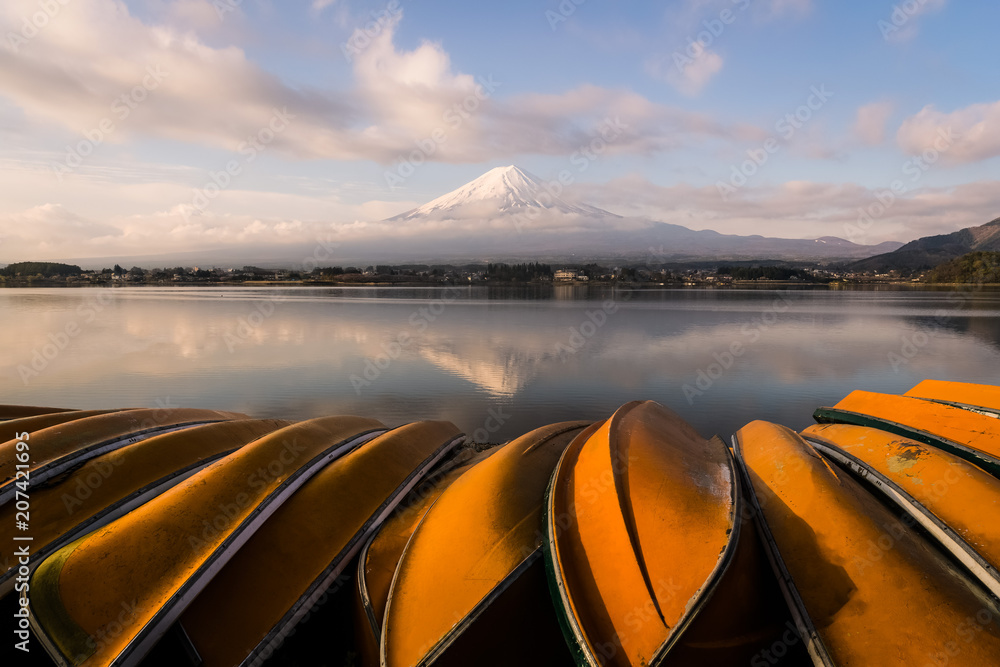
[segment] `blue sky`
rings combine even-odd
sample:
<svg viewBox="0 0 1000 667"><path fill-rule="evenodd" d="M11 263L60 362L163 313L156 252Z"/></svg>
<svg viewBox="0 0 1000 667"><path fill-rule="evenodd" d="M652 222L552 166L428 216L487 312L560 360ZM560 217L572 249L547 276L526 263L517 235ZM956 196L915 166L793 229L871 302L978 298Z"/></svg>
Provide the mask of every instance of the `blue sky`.
<svg viewBox="0 0 1000 667"><path fill-rule="evenodd" d="M682 0L663 2L611 2L604 0L483 3L426 0L273 2L261 0L7 0L0 9L0 262L300 243L334 228L365 234L365 222L386 218L452 190L497 165L516 164L547 180L570 168L574 179L565 195L615 212L730 233L812 238L831 234L864 243L915 238L987 222L1000 214L996 176L1000 171L1000 74L990 50L1000 13L997 3L932 0L897 2L798 0ZM600 151L573 161L610 120L628 128ZM866 209L872 222L857 224Z"/></svg>

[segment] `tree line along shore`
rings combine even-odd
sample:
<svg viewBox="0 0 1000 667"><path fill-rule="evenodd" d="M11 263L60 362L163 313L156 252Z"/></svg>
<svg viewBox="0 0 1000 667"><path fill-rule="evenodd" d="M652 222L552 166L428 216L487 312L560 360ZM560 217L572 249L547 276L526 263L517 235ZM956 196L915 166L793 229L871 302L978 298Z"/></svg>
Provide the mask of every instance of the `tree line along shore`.
<svg viewBox="0 0 1000 667"><path fill-rule="evenodd" d="M776 283L811 284L890 283L923 284L1000 284L1000 252L977 251L921 271L856 272L834 266L811 266L786 262L720 262L717 266L705 261L683 265L608 265L595 263L555 265L537 262L452 265L448 264L428 265L421 264L317 267L307 272L290 268L264 268L252 266L237 268L170 267L147 269L136 266L126 269L117 264L110 268L84 270L80 266L54 262L17 262L0 269L0 286L43 286L224 284L396 285L614 283L701 286L716 286Z"/></svg>

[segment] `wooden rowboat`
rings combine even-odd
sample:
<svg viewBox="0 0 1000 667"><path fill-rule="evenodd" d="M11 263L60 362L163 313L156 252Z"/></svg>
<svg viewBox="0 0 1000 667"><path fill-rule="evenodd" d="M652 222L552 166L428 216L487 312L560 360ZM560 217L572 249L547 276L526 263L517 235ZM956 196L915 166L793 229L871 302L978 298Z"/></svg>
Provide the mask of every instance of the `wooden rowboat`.
<svg viewBox="0 0 1000 667"><path fill-rule="evenodd" d="M273 432L220 459L116 521L65 546L42 562L32 575L29 612L36 637L58 664L80 666L136 665L204 587L261 525L289 498L327 464L385 430L376 420L353 417L330 417L302 422ZM115 633L105 630L113 622Z"/></svg>
<svg viewBox="0 0 1000 667"><path fill-rule="evenodd" d="M19 473L27 472L29 484L36 487L49 480L78 466L88 460L158 434L179 430L202 424L245 418L243 414L200 409L173 408L169 409L139 409L108 413L65 422L30 434L28 441L30 456L25 457L17 438L0 444L0 504L8 502L15 497L15 481ZM27 464L29 468L18 467Z"/></svg>
<svg viewBox="0 0 1000 667"><path fill-rule="evenodd" d="M971 464L942 450L875 429L849 425L828 424L810 426L802 434L818 451L869 482L917 522L972 573L996 596L1000 595L1000 481Z"/></svg>
<svg viewBox="0 0 1000 667"><path fill-rule="evenodd" d="M705 607L734 556L739 539L741 499L729 449L720 440L707 441L673 413L652 402L623 405L607 422L576 440L564 453L549 488L547 518L548 541L546 550L554 596L558 601L567 641L574 648L578 665L662 665L696 616Z"/></svg>
<svg viewBox="0 0 1000 667"><path fill-rule="evenodd" d="M887 508L847 474L836 470L794 431L759 420L742 428L734 437L735 450L745 472L760 527L802 636L816 665L934 665L942 654L951 666L992 664L1000 653L1000 612L989 594L951 560ZM964 641L966 631L974 634L975 642Z"/></svg>
<svg viewBox="0 0 1000 667"><path fill-rule="evenodd" d="M199 426L152 437L92 459L40 488L33 488L30 493L31 521L31 555L25 564L33 569L35 564L69 542L108 523L141 505L215 460L266 434L289 425L285 420L236 420ZM13 559L15 530L16 504L8 503L0 507L0 558L11 566L0 574L0 598L11 591L16 570Z"/></svg>
<svg viewBox="0 0 1000 667"><path fill-rule="evenodd" d="M922 399L863 391L855 391L831 408L820 408L813 414L818 423L841 423L873 427L943 449L969 461L995 475L1000 476L1000 420L956 407Z"/></svg>
<svg viewBox="0 0 1000 667"><path fill-rule="evenodd" d="M406 546L391 586L381 641L381 664L387 667L424 665L514 664L528 652L542 664L556 663L566 655L545 586L540 550L544 530L543 508L547 483L563 450L588 425L582 421L550 425L533 431L509 443L456 479L426 512Z"/></svg>
<svg viewBox="0 0 1000 667"><path fill-rule="evenodd" d="M353 590L356 647L364 665L377 665L379 661L379 648L385 611L395 571L409 539L426 512L442 493L466 471L495 452L497 447L476 454L470 449L464 449L458 455L433 471L410 495L369 540L361 550Z"/></svg>
<svg viewBox="0 0 1000 667"><path fill-rule="evenodd" d="M925 380L904 394L910 397L928 399L966 409L979 410L992 415L1000 415L1000 386L933 380Z"/></svg>
<svg viewBox="0 0 1000 667"><path fill-rule="evenodd" d="M326 466L276 511L214 578L181 616L180 624L204 667L227 667L257 664L269 658L304 616L308 614L342 573L370 536L432 467L454 450L464 439L460 430L450 422L430 421L409 424L385 433Z"/></svg>

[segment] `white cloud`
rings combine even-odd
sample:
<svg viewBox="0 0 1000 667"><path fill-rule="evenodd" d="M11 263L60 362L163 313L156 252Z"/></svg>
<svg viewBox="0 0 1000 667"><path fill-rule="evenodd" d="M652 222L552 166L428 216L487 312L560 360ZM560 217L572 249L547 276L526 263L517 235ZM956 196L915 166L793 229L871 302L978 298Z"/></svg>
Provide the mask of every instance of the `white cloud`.
<svg viewBox="0 0 1000 667"><path fill-rule="evenodd" d="M972 163L1000 156L1000 101L989 103L979 103L948 113L938 111L933 105L929 105L913 116L905 120L897 133L897 142L903 150L912 155L920 155L929 150L937 150L941 155L942 161L948 164Z"/></svg>
<svg viewBox="0 0 1000 667"><path fill-rule="evenodd" d="M520 154L571 155L608 116L618 114L632 129L614 149L645 154L677 148L680 136L724 138L746 132L748 128L724 127L700 115L653 103L632 92L585 85L559 94L509 96L488 71L475 76L456 70L442 45L425 41L412 50L399 49L393 41L401 13L386 19L382 30L352 57L354 84L349 90L316 90L291 85L258 67L240 47L209 47L192 32L180 32L169 25L146 25L114 0L69 3L36 38L18 48L0 47L0 93L16 105L36 124L53 124L83 135L109 119L116 127L107 140L117 144L139 137L157 137L234 151L266 126L276 109L287 109L295 118L268 148L296 159L372 160L390 165L441 130L447 137L426 157L431 161L464 162L503 158ZM690 70L688 86L692 91L705 83L722 64L718 56L707 52ZM165 73L155 89L137 92L145 99L122 118L122 105L113 101L138 89L151 69ZM0 7L0 22L12 22L34 7L34 0L10 0ZM193 13L201 5L197 0L184 0ZM531 103L545 98L546 107Z"/></svg>
<svg viewBox="0 0 1000 667"><path fill-rule="evenodd" d="M604 184L581 184L574 187L574 194L590 203L623 215L636 215L697 229L709 229L732 234L756 234L789 238L815 238L828 235L847 239L853 232L855 242L871 244L894 240L904 242L928 235L947 233L966 227L984 224L1000 215L996 197L1000 181L981 181L948 188L921 187L900 197L859 236L857 232L859 210L878 202L876 194L885 188L874 189L851 183L820 183L804 181L791 181L777 186L743 187L723 201L715 186L697 187L689 185L657 186L636 173Z"/></svg>
<svg viewBox="0 0 1000 667"><path fill-rule="evenodd" d="M892 102L883 101L873 103L860 107L857 112L853 133L863 144L871 146L880 145L884 142L886 134L886 124L894 109Z"/></svg>
<svg viewBox="0 0 1000 667"><path fill-rule="evenodd" d="M338 0L313 0L312 5L312 10L317 13L321 12L328 7L336 3Z"/></svg>
<svg viewBox="0 0 1000 667"><path fill-rule="evenodd" d="M722 70L724 62L720 55L696 42L692 42L688 51L684 53L676 52L670 56L649 61L646 69L652 76L668 83L685 96L694 97L698 95L714 76Z"/></svg>

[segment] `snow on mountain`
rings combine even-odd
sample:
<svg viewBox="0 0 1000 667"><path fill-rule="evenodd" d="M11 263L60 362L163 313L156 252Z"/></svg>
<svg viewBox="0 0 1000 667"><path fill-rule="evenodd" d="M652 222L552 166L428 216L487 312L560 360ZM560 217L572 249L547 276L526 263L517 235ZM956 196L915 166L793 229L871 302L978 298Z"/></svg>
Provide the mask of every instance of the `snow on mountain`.
<svg viewBox="0 0 1000 667"><path fill-rule="evenodd" d="M469 183L420 207L388 219L390 221L402 221L428 218L443 219L458 219L468 216L482 217L484 213L491 217L515 214L533 209L543 209L547 212L613 218L621 217L593 206L572 204L559 197L554 185L547 184L537 177L513 165L493 169Z"/></svg>
<svg viewBox="0 0 1000 667"><path fill-rule="evenodd" d="M563 199L559 184L545 181L515 166L497 167L467 184L420 207L376 223L359 225L372 238L380 228L385 230L363 248L385 257L483 258L499 256L524 259L539 257L613 257L628 260L660 262L666 260L841 259L867 257L897 248L902 244L860 245L832 236L815 239L781 239L754 235L744 236L690 228L640 217L623 217L596 207Z"/></svg>

